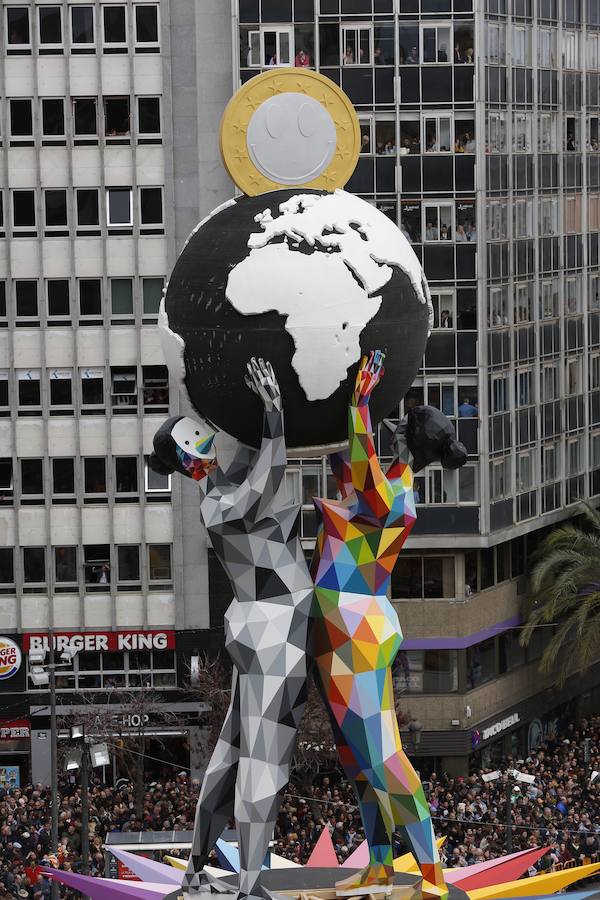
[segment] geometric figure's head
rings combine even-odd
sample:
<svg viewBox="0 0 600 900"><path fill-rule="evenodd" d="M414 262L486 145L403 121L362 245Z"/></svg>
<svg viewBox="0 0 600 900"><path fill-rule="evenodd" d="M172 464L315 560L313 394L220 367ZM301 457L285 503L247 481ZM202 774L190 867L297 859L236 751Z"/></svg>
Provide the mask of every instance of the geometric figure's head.
<svg viewBox="0 0 600 900"><path fill-rule="evenodd" d="M379 210L358 197L340 190L330 193L302 188L240 198L218 208L194 230L174 267L160 311L159 326L171 375L185 390L199 417L251 448L260 444L263 405L246 387L247 360L252 357L268 359L276 372L283 400L287 449L292 456L311 449L313 456L342 447L347 440L347 408L361 357L377 346L387 351L386 376L371 398L370 409L373 424L392 413L413 382L423 358L432 312L429 290L421 266L411 246L396 225Z"/></svg>
<svg viewBox="0 0 600 900"><path fill-rule="evenodd" d="M419 406L410 409L405 419L397 425L385 419L384 424L393 434L394 454L398 456L403 446L407 446L413 458L412 471L417 472L432 463L440 462L444 469L458 469L466 463L468 454L465 447L457 438L454 427L449 419L436 407L428 406Z"/></svg>
<svg viewBox="0 0 600 900"><path fill-rule="evenodd" d="M151 468L160 474L170 474L175 471L179 471L198 481L207 476L216 466L216 455L214 447L215 432L203 424L188 417L175 417L168 420L159 428L154 438L154 452L150 458Z"/></svg>

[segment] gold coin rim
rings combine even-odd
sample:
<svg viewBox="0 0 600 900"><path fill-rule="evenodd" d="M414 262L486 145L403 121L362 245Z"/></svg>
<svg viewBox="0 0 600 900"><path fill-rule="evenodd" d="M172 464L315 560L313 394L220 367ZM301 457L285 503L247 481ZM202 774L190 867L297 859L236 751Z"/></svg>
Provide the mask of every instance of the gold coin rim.
<svg viewBox="0 0 600 900"><path fill-rule="evenodd" d="M220 151L227 172L239 189L248 196L254 196L274 190L311 188L331 191L345 186L355 169L360 153L360 127L356 110L344 91L330 79L318 72L292 67L282 67L254 76L235 93L228 103L222 116L219 135ZM336 146L333 158L325 170L316 178L302 184L290 184L275 182L265 177L254 164L247 151L246 136L247 127L254 112L270 97L285 93L304 93L321 103L328 110L327 95L322 95L323 89L329 92L332 102L337 101L338 109L331 114L336 128ZM297 79L295 87L288 85L277 85L278 80L289 82L293 78ZM350 122L344 122L341 116L342 107ZM246 117L245 113L250 106L250 114ZM265 95L265 88L272 92ZM349 134L340 134L343 129Z"/></svg>

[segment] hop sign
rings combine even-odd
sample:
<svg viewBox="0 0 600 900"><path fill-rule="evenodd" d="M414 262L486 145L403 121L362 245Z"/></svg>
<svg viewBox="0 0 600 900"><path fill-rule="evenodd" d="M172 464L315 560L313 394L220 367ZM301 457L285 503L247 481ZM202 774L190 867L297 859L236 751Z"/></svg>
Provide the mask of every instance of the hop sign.
<svg viewBox="0 0 600 900"><path fill-rule="evenodd" d="M0 680L5 680L15 675L21 667L22 655L19 647L10 637L0 636Z"/></svg>

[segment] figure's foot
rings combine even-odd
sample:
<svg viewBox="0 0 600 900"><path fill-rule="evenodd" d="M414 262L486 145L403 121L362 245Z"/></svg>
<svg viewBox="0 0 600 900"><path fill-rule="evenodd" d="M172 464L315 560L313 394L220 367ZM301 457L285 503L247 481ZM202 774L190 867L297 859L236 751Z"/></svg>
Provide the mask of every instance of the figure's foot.
<svg viewBox="0 0 600 900"><path fill-rule="evenodd" d="M391 893L394 879L394 867L379 863L369 865L363 869L346 879L336 882L335 887L337 896L348 896L361 893Z"/></svg>
<svg viewBox="0 0 600 900"><path fill-rule="evenodd" d="M436 884L423 880L422 885L422 896L423 900L448 900L449 894L449 887L444 883L440 884Z"/></svg>

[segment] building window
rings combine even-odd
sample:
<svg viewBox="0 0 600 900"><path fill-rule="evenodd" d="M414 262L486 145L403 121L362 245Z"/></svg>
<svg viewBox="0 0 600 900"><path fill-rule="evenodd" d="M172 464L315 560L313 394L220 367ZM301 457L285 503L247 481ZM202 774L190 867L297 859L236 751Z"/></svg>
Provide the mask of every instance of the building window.
<svg viewBox="0 0 600 900"><path fill-rule="evenodd" d="M157 473L149 466L147 460L145 463L145 491L148 493L166 493L171 491L171 475L164 475Z"/></svg>
<svg viewBox="0 0 600 900"><path fill-rule="evenodd" d="M140 189L140 203L141 227L151 227L162 226L163 222L162 193L162 188L158 187L144 187Z"/></svg>
<svg viewBox="0 0 600 900"><path fill-rule="evenodd" d="M130 495L138 493L138 461L136 456L130 457L115 457L115 474L116 494L126 494Z"/></svg>
<svg viewBox="0 0 600 900"><path fill-rule="evenodd" d="M46 583L45 547L23 547L23 576L25 584L37 584L42 585Z"/></svg>
<svg viewBox="0 0 600 900"><path fill-rule="evenodd" d="M65 229L68 223L67 218L67 195L66 190L58 189L44 190L45 228L50 230Z"/></svg>
<svg viewBox="0 0 600 900"><path fill-rule="evenodd" d="M93 47L95 42L94 23L94 6L71 6L71 41L74 48L78 48L90 51Z"/></svg>
<svg viewBox="0 0 600 900"><path fill-rule="evenodd" d="M97 229L99 226L99 193L97 189L76 189L77 223L77 228L87 229L92 228Z"/></svg>
<svg viewBox="0 0 600 900"><path fill-rule="evenodd" d="M28 498L28 503L31 497L39 498L43 502L44 489L43 468L43 459L21 459L21 493Z"/></svg>
<svg viewBox="0 0 600 900"><path fill-rule="evenodd" d="M61 584L69 583L70 584L76 584L78 579L77 570L77 549L74 545L64 547L54 547L55 579L56 583Z"/></svg>
<svg viewBox="0 0 600 900"><path fill-rule="evenodd" d="M87 138L91 136L96 137L97 133L96 102L96 98L78 98L73 100L74 138Z"/></svg>
<svg viewBox="0 0 600 900"><path fill-rule="evenodd" d="M9 457L7 458L0 458L0 505L12 504L13 492L13 460Z"/></svg>
<svg viewBox="0 0 600 900"><path fill-rule="evenodd" d="M431 296L434 312L434 323L433 327L436 329L453 329L456 327L455 306L455 295L451 290L446 292L433 292Z"/></svg>
<svg viewBox="0 0 600 900"><path fill-rule="evenodd" d="M424 117L425 151L429 153L447 152L451 152L454 148L452 137L452 118L447 115L432 115Z"/></svg>
<svg viewBox="0 0 600 900"><path fill-rule="evenodd" d="M111 386L112 404L113 412L118 413L134 413L137 409L137 373L136 369L125 369L115 367L111 369Z"/></svg>
<svg viewBox="0 0 600 900"><path fill-rule="evenodd" d="M104 99L105 127L105 136L108 138L114 137L121 138L130 136L130 105L129 97L113 97Z"/></svg>
<svg viewBox="0 0 600 900"><path fill-rule="evenodd" d="M14 586L14 549L11 547L2 547L0 550L0 585L4 586L9 585Z"/></svg>
<svg viewBox="0 0 600 900"><path fill-rule="evenodd" d="M52 465L53 495L74 497L75 493L74 460L71 458L52 458Z"/></svg>
<svg viewBox="0 0 600 900"><path fill-rule="evenodd" d="M36 228L35 193L33 190L14 190L12 193L13 215L13 227L16 232L25 230L29 231Z"/></svg>
<svg viewBox="0 0 600 900"><path fill-rule="evenodd" d="M513 115L513 148L515 152L521 152L530 153L532 150L532 141L531 137L532 131L532 115L529 113L524 113L518 112Z"/></svg>
<svg viewBox="0 0 600 900"><path fill-rule="evenodd" d="M294 53L294 36L292 27L280 27L266 26L258 30L248 32L248 48L246 60L249 67L291 66Z"/></svg>
<svg viewBox="0 0 600 900"><path fill-rule="evenodd" d="M495 638L491 638L467 649L467 674L469 687L472 689L493 679L496 675L495 642Z"/></svg>
<svg viewBox="0 0 600 900"><path fill-rule="evenodd" d="M101 283L100 279L81 279L79 282L79 311L81 317L102 317Z"/></svg>
<svg viewBox="0 0 600 900"><path fill-rule="evenodd" d="M372 43L372 27L358 24L350 24L342 26L342 42L341 46L342 60L341 58L342 65L371 65L372 53L371 43Z"/></svg>
<svg viewBox="0 0 600 900"><path fill-rule="evenodd" d="M49 369L50 399L50 407L67 407L72 408L73 403L72 392L72 370L68 369Z"/></svg>
<svg viewBox="0 0 600 900"><path fill-rule="evenodd" d="M31 53L31 48L30 29L29 10L29 6L15 6L6 8L6 32L8 48L8 53Z"/></svg>
<svg viewBox="0 0 600 900"><path fill-rule="evenodd" d="M130 188L110 188L106 190L107 202L107 223L109 227L124 227L132 225L132 192Z"/></svg>
<svg viewBox="0 0 600 900"><path fill-rule="evenodd" d="M168 370L166 366L143 366L143 392L144 412L168 412L169 397L168 374Z"/></svg>
<svg viewBox="0 0 600 900"><path fill-rule="evenodd" d="M133 281L129 278L119 278L110 280L111 300L111 308L112 316L131 318L133 317Z"/></svg>
<svg viewBox="0 0 600 900"><path fill-rule="evenodd" d="M427 694L452 693L458 691L458 655L456 650L412 650L404 651L400 650L394 663L392 677L396 693Z"/></svg>
<svg viewBox="0 0 600 900"><path fill-rule="evenodd" d="M9 373L8 369L0 369L0 416L7 416L9 413Z"/></svg>
<svg viewBox="0 0 600 900"><path fill-rule="evenodd" d="M435 24L428 26L422 26L422 63L447 63L452 61L451 36L451 26L444 24Z"/></svg>
<svg viewBox="0 0 600 900"><path fill-rule="evenodd" d="M137 545L118 545L117 550L118 576L118 582L139 582L140 578L140 547Z"/></svg>
<svg viewBox="0 0 600 900"><path fill-rule="evenodd" d="M143 315L148 316L157 316L159 309L164 287L164 278L142 278Z"/></svg>
<svg viewBox="0 0 600 900"><path fill-rule="evenodd" d="M135 37L136 49L140 48L146 50L159 46L158 5L135 5Z"/></svg>
<svg viewBox="0 0 600 900"><path fill-rule="evenodd" d="M550 236L556 235L558 231L559 198L556 196L547 197L542 195L539 200L539 226L540 234Z"/></svg>
<svg viewBox="0 0 600 900"><path fill-rule="evenodd" d="M104 406L104 368L80 368L81 388L81 398L82 406L88 408L92 407L88 411L97 411L97 408Z"/></svg>
<svg viewBox="0 0 600 900"><path fill-rule="evenodd" d="M568 69L578 69L581 65L578 54L578 40L579 36L578 32L568 29L564 29L562 33L563 49L563 68Z"/></svg>
<svg viewBox="0 0 600 900"><path fill-rule="evenodd" d="M62 98L53 98L49 99L42 99L42 132L43 138L47 138L64 141L65 137L65 127L64 102Z"/></svg>
<svg viewBox="0 0 600 900"><path fill-rule="evenodd" d="M401 556L395 566L392 575L392 598L397 599L455 599L455 560L453 556Z"/></svg>
<svg viewBox="0 0 600 900"><path fill-rule="evenodd" d="M84 545L84 574L86 584L90 590L99 591L108 591L111 579L110 558L110 549L109 545Z"/></svg>
<svg viewBox="0 0 600 900"><path fill-rule="evenodd" d="M39 40L42 52L49 52L54 49L62 50L62 11L60 6L40 6L38 10Z"/></svg>
<svg viewBox="0 0 600 900"><path fill-rule="evenodd" d="M505 113L490 111L487 115L486 129L487 139L487 148L490 153L502 153L506 152L507 143L506 130L506 122Z"/></svg>
<svg viewBox="0 0 600 900"><path fill-rule="evenodd" d="M138 109L138 134L146 138L153 136L160 136L161 132L160 111L160 97L140 97L137 99Z"/></svg>
<svg viewBox="0 0 600 900"><path fill-rule="evenodd" d="M172 577L171 570L171 545L167 544L148 544L149 582L170 582Z"/></svg>
<svg viewBox="0 0 600 900"><path fill-rule="evenodd" d="M69 280L65 279L49 279L47 282L47 300L48 318L70 318Z"/></svg>
<svg viewBox="0 0 600 900"><path fill-rule="evenodd" d="M40 374L40 370L17 370L18 388L18 399L19 407L24 407L28 408L35 407L41 407Z"/></svg>
<svg viewBox="0 0 600 900"><path fill-rule="evenodd" d="M10 99L9 103L10 115L10 132L11 138L33 138L32 99Z"/></svg>
<svg viewBox="0 0 600 900"><path fill-rule="evenodd" d="M98 494L102 495L106 494L106 461L104 457L88 457L83 459L84 467L84 490L86 494Z"/></svg>
<svg viewBox="0 0 600 900"><path fill-rule="evenodd" d="M454 230L454 209L452 203L444 202L428 202L423 204L423 218L425 241L448 241L453 240Z"/></svg>
<svg viewBox="0 0 600 900"><path fill-rule="evenodd" d="M23 318L37 318L38 314L37 281L15 281L16 316L18 319Z"/></svg>
<svg viewBox="0 0 600 900"><path fill-rule="evenodd" d="M105 50L121 52L125 51L127 47L127 37L126 6L102 6L103 18L103 42Z"/></svg>

